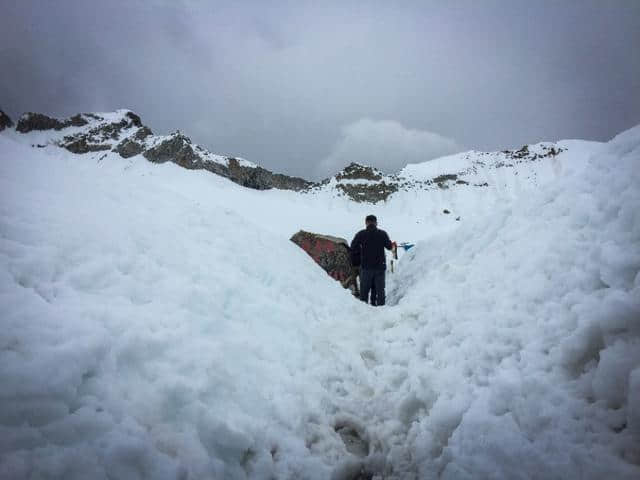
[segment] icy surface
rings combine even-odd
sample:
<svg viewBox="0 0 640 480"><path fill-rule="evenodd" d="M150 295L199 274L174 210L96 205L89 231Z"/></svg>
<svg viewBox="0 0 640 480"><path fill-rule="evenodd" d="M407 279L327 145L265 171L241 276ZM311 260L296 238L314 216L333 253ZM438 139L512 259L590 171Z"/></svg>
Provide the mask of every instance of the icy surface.
<svg viewBox="0 0 640 480"><path fill-rule="evenodd" d="M640 474L640 126L603 145L573 140L560 156L517 166L519 172L484 169L481 174L494 176L490 187L403 191L375 208L322 192L302 196L293 192L248 190L205 171L188 171L170 163L154 165L139 157L124 160L115 153L74 155L57 148L32 149L9 133L0 138L0 478L129 479L355 478L361 472L374 478L633 478ZM375 309L355 301L287 238L299 228L351 238L367 213L375 213L394 240L417 242L388 277L390 306ZM416 178L452 173L429 164L407 167L404 175ZM459 157L457 168L471 165Z"/></svg>

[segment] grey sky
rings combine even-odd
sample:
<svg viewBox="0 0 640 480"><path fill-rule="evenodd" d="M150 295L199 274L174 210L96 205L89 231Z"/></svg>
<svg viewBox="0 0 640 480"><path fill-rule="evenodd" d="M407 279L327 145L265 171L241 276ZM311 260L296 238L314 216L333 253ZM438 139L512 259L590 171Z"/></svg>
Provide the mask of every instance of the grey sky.
<svg viewBox="0 0 640 480"><path fill-rule="evenodd" d="M640 1L565 1L279 2L181 2L0 0L0 107L14 116L28 110L63 116L85 111L132 108L157 134L179 129L215 152L242 156L275 170L315 179L353 160L395 170L407 162L423 161L463 148L495 150L543 140L574 138L604 140L640 122Z"/></svg>

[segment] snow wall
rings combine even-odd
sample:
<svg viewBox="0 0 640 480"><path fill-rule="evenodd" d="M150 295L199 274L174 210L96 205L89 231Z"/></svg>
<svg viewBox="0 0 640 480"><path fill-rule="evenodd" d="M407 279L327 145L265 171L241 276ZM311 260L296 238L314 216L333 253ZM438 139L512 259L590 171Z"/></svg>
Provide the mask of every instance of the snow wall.
<svg viewBox="0 0 640 480"><path fill-rule="evenodd" d="M389 307L375 309L356 301L287 238L300 228L350 237L371 206L354 205L343 199L282 192L252 192L206 172L186 171L172 164L152 165L141 158L75 156L56 148L32 149L6 134L0 140L0 478L131 479L355 478L361 472L372 478L639 478L640 465L640 126L581 157L583 168L568 169L524 195L512 190L481 200L464 195L445 200L467 214L456 224L443 217L424 225L449 193L402 194L376 209L391 233L418 235L424 228L423 240L400 260L397 273L389 277ZM363 448L349 450L336 428L348 425Z"/></svg>

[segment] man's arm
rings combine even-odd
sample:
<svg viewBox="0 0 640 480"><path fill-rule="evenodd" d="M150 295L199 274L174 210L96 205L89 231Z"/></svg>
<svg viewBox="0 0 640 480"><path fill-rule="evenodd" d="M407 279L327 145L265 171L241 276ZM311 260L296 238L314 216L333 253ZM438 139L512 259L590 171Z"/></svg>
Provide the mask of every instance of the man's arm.
<svg viewBox="0 0 640 480"><path fill-rule="evenodd" d="M387 250L392 250L393 245L387 233L385 231L384 234L384 245Z"/></svg>

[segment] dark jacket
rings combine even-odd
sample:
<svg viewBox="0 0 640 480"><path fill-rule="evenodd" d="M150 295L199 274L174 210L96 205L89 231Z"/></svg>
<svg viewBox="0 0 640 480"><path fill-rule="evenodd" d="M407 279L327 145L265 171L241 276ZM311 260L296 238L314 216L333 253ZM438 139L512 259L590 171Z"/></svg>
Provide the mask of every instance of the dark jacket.
<svg viewBox="0 0 640 480"><path fill-rule="evenodd" d="M366 229L362 230L356 234L351 244L352 263L355 264L359 263L363 269L375 269L377 270L386 268L386 263L384 249L391 250L392 244L387 233L373 225L368 225Z"/></svg>

